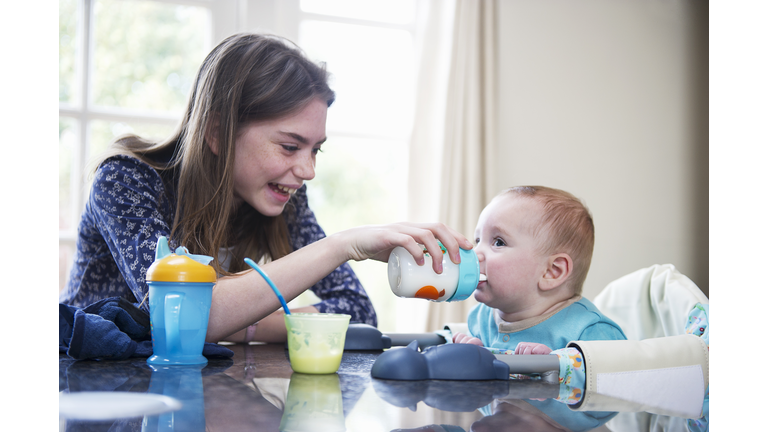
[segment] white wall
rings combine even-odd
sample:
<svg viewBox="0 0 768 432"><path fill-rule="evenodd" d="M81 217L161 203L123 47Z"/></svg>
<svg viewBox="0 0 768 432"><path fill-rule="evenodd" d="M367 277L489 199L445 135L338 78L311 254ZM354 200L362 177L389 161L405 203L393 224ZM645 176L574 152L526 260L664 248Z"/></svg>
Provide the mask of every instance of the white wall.
<svg viewBox="0 0 768 432"><path fill-rule="evenodd" d="M701 0L499 0L500 88L497 179L498 189L520 184L540 184L564 189L585 200L593 214L596 227L596 244L590 273L585 285L584 295L591 299L610 281L635 270L657 263L672 263L708 294L708 3Z"/></svg>

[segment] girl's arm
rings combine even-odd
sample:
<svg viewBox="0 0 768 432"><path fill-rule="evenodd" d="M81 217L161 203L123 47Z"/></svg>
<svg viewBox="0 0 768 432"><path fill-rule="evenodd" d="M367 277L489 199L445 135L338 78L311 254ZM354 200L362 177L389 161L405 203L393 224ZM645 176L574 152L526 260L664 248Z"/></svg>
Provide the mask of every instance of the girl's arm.
<svg viewBox="0 0 768 432"><path fill-rule="evenodd" d="M168 221L172 219L172 211L162 179L154 169L134 158L126 156L115 156L104 162L95 174L88 201L78 229L79 235L77 264L79 268L77 284L78 296L85 296L88 304L110 296L121 296L129 299L132 293L137 305L143 302L148 290L145 278L148 269L154 261L157 239L161 236L169 236L170 228ZM141 307L148 312L148 304L145 300Z"/></svg>
<svg viewBox="0 0 768 432"><path fill-rule="evenodd" d="M471 249L471 243L459 233L441 224L404 224L397 224L360 227L336 233L304 247L282 258L263 265L263 270L268 274L288 302L316 283L348 260L374 259L385 262L394 247L401 246L410 252L418 263L424 263L423 245L432 256L441 254L437 239L442 242L452 260L458 262L459 248ZM264 279L252 269L233 276L220 278L214 289L206 341L216 342L244 329L251 324L263 319L282 306ZM432 268L437 272L442 272L442 262L435 260ZM259 322L257 327L268 323L273 321Z"/></svg>

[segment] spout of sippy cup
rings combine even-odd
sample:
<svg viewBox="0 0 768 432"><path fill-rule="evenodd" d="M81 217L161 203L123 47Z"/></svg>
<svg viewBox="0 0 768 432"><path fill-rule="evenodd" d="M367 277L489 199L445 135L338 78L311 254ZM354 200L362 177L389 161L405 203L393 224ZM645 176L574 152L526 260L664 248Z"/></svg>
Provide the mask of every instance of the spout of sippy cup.
<svg viewBox="0 0 768 432"><path fill-rule="evenodd" d="M162 236L158 238L156 249L155 261L159 261L172 253L170 249L167 237Z"/></svg>

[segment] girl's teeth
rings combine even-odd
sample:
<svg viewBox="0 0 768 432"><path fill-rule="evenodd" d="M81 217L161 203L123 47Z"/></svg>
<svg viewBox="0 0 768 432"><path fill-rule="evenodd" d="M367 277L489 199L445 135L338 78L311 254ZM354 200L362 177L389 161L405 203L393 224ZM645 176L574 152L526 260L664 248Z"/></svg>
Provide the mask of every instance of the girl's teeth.
<svg viewBox="0 0 768 432"><path fill-rule="evenodd" d="M275 185L276 188L284 193L291 195L295 193L297 189L289 188L279 185Z"/></svg>
<svg viewBox="0 0 768 432"><path fill-rule="evenodd" d="M487 276L484 274L480 274L479 277L479 281L487 281Z"/></svg>

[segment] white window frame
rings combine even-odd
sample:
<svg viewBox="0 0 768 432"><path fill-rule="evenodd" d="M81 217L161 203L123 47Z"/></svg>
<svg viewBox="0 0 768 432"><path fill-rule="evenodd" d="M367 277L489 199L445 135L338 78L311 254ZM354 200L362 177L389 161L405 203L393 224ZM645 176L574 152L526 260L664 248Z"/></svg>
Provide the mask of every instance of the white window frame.
<svg viewBox="0 0 768 432"><path fill-rule="evenodd" d="M70 213L69 218L72 222L68 229L59 230L59 246L69 246L74 252L77 236L77 226L87 198L88 184L88 174L85 170L90 159L91 138L88 132L90 123L95 120L122 122L129 124L133 123L156 124L174 126L178 121L180 114L134 109L99 107L92 103L89 83L93 74L92 55L95 45L93 34L93 7L95 0L79 0L77 11L78 15L76 77L79 86L73 103L59 103L59 119L66 117L77 121L75 146L72 159L70 183ZM209 52L216 42L237 31L238 23L237 17L238 5L243 1L233 0L148 0L156 2L209 8L211 15L211 37L204 51Z"/></svg>

